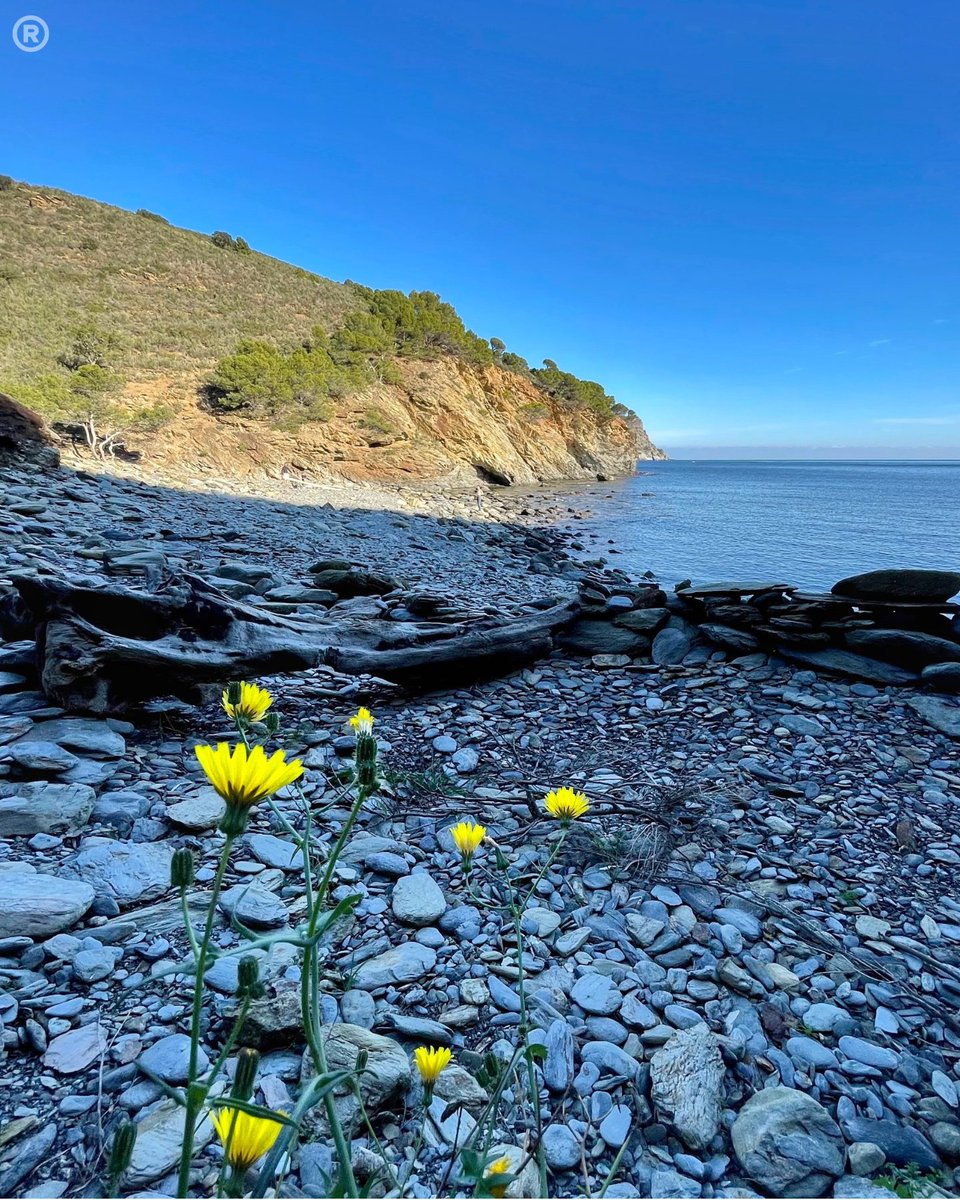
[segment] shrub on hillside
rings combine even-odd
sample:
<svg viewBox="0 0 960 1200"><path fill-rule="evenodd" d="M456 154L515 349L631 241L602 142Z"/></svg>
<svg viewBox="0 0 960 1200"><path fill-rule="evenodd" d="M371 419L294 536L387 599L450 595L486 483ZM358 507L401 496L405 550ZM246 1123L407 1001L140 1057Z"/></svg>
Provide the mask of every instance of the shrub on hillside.
<svg viewBox="0 0 960 1200"><path fill-rule="evenodd" d="M377 290L350 283L365 307L348 314L339 328L328 336L319 326L302 345L287 352L264 340L248 339L240 343L234 353L220 360L207 388L214 406L223 410L242 410L284 421L326 398L340 398L376 380L398 384L403 378L393 360L398 357L428 360L452 355L480 368L498 361L505 367L525 376L562 405L589 409L604 417L612 415L614 401L599 384L560 370L552 360L545 360L543 368L531 370L525 359L506 350L505 344L497 337L487 342L466 327L454 308L432 292L403 293L397 290Z"/></svg>
<svg viewBox="0 0 960 1200"><path fill-rule="evenodd" d="M534 368L531 373L538 384L562 402L571 407L583 407L588 408L603 416L613 415L614 397L607 394L601 385L593 381L582 380L570 373L561 371L553 360L545 359L543 368Z"/></svg>
<svg viewBox="0 0 960 1200"><path fill-rule="evenodd" d="M231 249L237 252L247 254L251 253L251 248L248 242L242 237L235 237L224 231L215 231L210 237L211 242L219 248L226 249Z"/></svg>
<svg viewBox="0 0 960 1200"><path fill-rule="evenodd" d="M254 416L264 416L286 425L329 416L328 398L346 394L371 380L369 369L364 366L337 362L331 355L326 335L318 329L308 342L286 353L270 343L255 339L244 339L233 354L221 359L208 385L208 394L215 407L227 411L244 411Z"/></svg>
<svg viewBox="0 0 960 1200"><path fill-rule="evenodd" d="M158 214L144 208L136 209L136 215L165 225L170 225L170 222L164 217Z"/></svg>
<svg viewBox="0 0 960 1200"><path fill-rule="evenodd" d="M58 362L72 372L89 365L105 368L116 349L116 339L100 330L91 322L78 328L71 346L58 357Z"/></svg>
<svg viewBox="0 0 960 1200"><path fill-rule="evenodd" d="M11 190L16 186L16 181L11 177L7 175L0 175L0 192Z"/></svg>

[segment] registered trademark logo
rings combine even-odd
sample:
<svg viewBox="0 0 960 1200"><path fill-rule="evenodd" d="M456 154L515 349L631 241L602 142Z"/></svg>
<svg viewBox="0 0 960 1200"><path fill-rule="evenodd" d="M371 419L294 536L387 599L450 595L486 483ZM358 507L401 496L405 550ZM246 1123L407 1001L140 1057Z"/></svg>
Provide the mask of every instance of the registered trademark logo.
<svg viewBox="0 0 960 1200"><path fill-rule="evenodd" d="M47 23L40 17L33 15L26 15L19 18L13 26L12 33L13 40L18 49L30 53L37 52L45 47L49 39L49 29Z"/></svg>

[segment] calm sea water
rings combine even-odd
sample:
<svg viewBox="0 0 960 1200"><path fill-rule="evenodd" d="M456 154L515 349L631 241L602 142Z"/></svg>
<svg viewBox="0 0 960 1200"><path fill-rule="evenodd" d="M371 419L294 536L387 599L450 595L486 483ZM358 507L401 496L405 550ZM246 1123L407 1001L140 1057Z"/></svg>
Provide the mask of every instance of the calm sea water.
<svg viewBox="0 0 960 1200"><path fill-rule="evenodd" d="M734 579L765 579L821 589L850 574L885 567L960 568L960 461L809 462L732 460L643 463L636 477L575 491L594 515L584 524L600 538L597 549L609 539L621 552L608 560L633 574L650 570L668 584L688 577L698 583Z"/></svg>

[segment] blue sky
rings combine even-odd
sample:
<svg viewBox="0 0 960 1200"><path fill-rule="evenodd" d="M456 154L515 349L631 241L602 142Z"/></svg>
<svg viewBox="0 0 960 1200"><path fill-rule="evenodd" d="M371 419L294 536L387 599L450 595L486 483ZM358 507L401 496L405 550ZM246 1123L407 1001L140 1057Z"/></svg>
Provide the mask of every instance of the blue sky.
<svg viewBox="0 0 960 1200"><path fill-rule="evenodd" d="M533 362L548 356L578 374L598 379L644 418L653 436L676 455L798 453L960 456L960 74L956 66L960 13L958 0L583 0L348 2L129 3L4 0L0 50L0 171L133 208L146 207L190 228L241 233L256 248L331 276L382 286L437 289L482 335L497 335ZM48 22L50 41L39 53L20 53L8 33L25 7Z"/></svg>

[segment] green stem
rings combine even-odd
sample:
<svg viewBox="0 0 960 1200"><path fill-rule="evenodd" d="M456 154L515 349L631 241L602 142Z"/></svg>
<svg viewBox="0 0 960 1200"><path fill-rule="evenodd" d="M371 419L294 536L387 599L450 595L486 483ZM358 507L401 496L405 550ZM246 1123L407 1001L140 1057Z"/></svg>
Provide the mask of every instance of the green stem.
<svg viewBox="0 0 960 1200"><path fill-rule="evenodd" d="M207 959L220 894L234 839L228 835L223 846L213 884L203 935L200 941L195 966L195 985L190 1028L190 1051L186 1092L185 1124L178 1177L177 1196L181 1198L186 1197L189 1187L190 1171L197 1119L206 1091L197 1087L197 1067L199 1050L203 995L203 985Z"/></svg>

